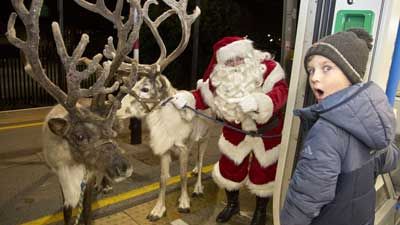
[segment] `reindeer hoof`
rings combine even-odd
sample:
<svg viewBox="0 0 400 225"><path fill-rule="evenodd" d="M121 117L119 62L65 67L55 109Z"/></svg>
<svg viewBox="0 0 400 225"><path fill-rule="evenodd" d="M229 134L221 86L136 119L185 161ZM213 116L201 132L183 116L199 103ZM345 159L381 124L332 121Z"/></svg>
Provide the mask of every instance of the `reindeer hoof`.
<svg viewBox="0 0 400 225"><path fill-rule="evenodd" d="M102 188L104 189L102 190L103 194L107 194L112 192L113 191L113 187L109 185L106 186Z"/></svg>
<svg viewBox="0 0 400 225"><path fill-rule="evenodd" d="M198 172L196 171L191 171L191 175L193 176L197 176L198 174Z"/></svg>
<svg viewBox="0 0 400 225"><path fill-rule="evenodd" d="M193 192L191 196L195 198L199 197L203 197L205 195L203 193L199 193Z"/></svg>
<svg viewBox="0 0 400 225"><path fill-rule="evenodd" d="M164 217L166 214L166 212L164 212L163 214L160 218L160 216L154 215L149 214L146 218L150 221L152 221L153 222L158 220L161 219L161 217Z"/></svg>
<svg viewBox="0 0 400 225"><path fill-rule="evenodd" d="M190 213L190 208L178 208L178 212L183 213Z"/></svg>

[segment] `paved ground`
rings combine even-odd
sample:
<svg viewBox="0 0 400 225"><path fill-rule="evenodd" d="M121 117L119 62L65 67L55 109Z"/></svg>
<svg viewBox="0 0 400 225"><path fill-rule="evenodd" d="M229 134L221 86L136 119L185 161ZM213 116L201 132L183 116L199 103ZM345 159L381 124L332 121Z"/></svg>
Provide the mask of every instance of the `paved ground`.
<svg viewBox="0 0 400 225"><path fill-rule="evenodd" d="M206 192L204 196L199 198L192 198L191 205L191 212L187 214L182 214L177 212L176 205L177 199L179 196L179 192L175 191L167 195L167 212L166 216L156 222L149 222L146 218L147 212L155 205L155 200L144 203L98 219L95 221L95 225L148 225L146 224L159 225L169 224L176 225L216 225L215 219L218 213L222 210L225 205L225 195L223 190L219 190L217 186L213 183L211 179L205 181L205 188ZM250 223L254 207L254 196L250 195L244 188L240 194L241 210L240 215L235 215L229 222L224 224L231 225L242 225ZM268 216L269 220L267 225L272 224L271 217L271 204L269 204Z"/></svg>

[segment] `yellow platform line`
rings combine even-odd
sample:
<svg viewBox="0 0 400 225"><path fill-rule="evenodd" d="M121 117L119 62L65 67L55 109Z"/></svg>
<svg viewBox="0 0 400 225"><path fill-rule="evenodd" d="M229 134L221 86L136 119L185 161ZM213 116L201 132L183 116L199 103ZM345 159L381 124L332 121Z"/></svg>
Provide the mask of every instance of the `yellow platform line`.
<svg viewBox="0 0 400 225"><path fill-rule="evenodd" d="M143 187L126 192L110 197L102 199L97 201L92 204L92 209L95 210L101 208L127 200L159 189L159 183L157 182ZM51 215L45 216L38 219L21 224L22 225L44 225L53 223L58 222L63 220L63 213L62 212ZM166 185L172 185L178 183L180 180L180 175L169 178ZM202 168L202 173L208 173L212 171L213 165L209 165ZM187 172L188 178L193 176L191 172ZM76 215L76 210L74 210L73 215Z"/></svg>
<svg viewBox="0 0 400 225"><path fill-rule="evenodd" d="M9 130L20 128L30 127L37 126L41 126L45 123L43 122L34 122L36 123L31 123L16 125L1 127L0 126L0 131Z"/></svg>

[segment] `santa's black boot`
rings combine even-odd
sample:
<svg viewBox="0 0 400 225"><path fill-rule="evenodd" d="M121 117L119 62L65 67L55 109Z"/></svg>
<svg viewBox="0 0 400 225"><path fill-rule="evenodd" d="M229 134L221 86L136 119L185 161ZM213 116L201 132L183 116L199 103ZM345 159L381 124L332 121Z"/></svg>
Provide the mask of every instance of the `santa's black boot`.
<svg viewBox="0 0 400 225"><path fill-rule="evenodd" d="M225 208L219 213L216 219L217 222L219 223L223 223L229 221L232 216L238 213L239 213L240 210L238 197L239 195L239 190L230 191L226 190L225 190L227 198L227 204Z"/></svg>
<svg viewBox="0 0 400 225"><path fill-rule="evenodd" d="M256 200L256 206L251 223L249 224L252 225L265 225L266 221L266 209L269 199L269 198L258 197L257 195Z"/></svg>

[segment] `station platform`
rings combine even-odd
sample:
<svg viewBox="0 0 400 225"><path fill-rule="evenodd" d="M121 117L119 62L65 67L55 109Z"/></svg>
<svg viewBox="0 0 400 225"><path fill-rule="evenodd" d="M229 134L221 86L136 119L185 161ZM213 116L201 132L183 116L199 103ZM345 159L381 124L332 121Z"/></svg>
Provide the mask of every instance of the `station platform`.
<svg viewBox="0 0 400 225"><path fill-rule="evenodd" d="M146 219L146 216L155 204L156 199L121 211L95 220L94 225L169 225L167 224L175 225L216 225L215 219L219 212L223 209L226 204L225 199L225 192L216 186L210 178L205 181L205 195L201 197L191 198L191 212L186 214L179 213L176 208L179 191L174 191L168 194L166 198L167 206L167 211L166 216L155 222L151 222ZM229 222L223 224L230 225L241 225L250 224L250 223L254 208L255 196L251 195L247 190L243 189L240 194L241 212L237 215L233 216ZM272 204L269 204L268 217L269 220L267 224L272 224L271 208Z"/></svg>

